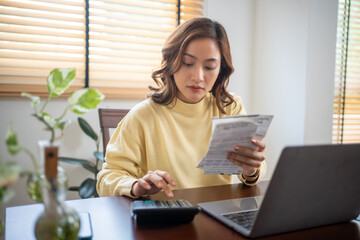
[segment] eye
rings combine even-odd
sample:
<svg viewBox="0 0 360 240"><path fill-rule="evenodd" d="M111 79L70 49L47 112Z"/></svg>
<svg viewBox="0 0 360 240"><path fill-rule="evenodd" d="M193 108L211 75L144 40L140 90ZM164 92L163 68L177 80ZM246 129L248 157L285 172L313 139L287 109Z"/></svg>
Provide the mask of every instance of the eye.
<svg viewBox="0 0 360 240"><path fill-rule="evenodd" d="M212 67L206 66L205 69L208 70L212 70L216 69L216 67Z"/></svg>
<svg viewBox="0 0 360 240"><path fill-rule="evenodd" d="M194 64L190 63L182 62L183 64L184 65L188 67L190 67Z"/></svg>

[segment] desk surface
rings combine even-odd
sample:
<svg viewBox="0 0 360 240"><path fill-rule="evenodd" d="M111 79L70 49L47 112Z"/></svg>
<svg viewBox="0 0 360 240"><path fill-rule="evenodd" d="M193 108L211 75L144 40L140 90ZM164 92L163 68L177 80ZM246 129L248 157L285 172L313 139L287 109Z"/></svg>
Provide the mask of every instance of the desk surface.
<svg viewBox="0 0 360 240"><path fill-rule="evenodd" d="M217 239L246 239L241 235L204 213L200 212L191 223L166 227L139 227L133 221L130 215L130 204L132 199L125 197L106 197L102 198L96 198L66 201L68 205L74 208L79 212L90 212L93 231L93 240L103 239L110 240L114 239L129 240L154 240L169 239L173 240L182 239L190 240L201 239L208 240ZM260 182L256 187L247 187L242 184L238 184L180 190L174 191L175 199L186 199L194 205L203 202L234 198L255 196L264 194L269 182ZM35 239L33 231L35 221L37 217L43 209L42 204L34 204L22 206L10 207L6 209L5 236L5 240L22 239ZM353 221L339 224L271 236L265 239L345 239L350 240L355 239L360 240L360 222ZM163 192L150 197L150 199L160 200L167 199Z"/></svg>

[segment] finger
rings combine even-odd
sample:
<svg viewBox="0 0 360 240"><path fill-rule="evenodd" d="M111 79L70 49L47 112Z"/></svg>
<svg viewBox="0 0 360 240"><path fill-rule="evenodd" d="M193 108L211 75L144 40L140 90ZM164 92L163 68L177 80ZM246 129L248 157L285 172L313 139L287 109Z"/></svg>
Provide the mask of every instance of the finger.
<svg viewBox="0 0 360 240"><path fill-rule="evenodd" d="M171 186L176 186L176 182L175 181L168 172L159 170L156 170L155 173L163 178L166 182L167 183L173 185Z"/></svg>
<svg viewBox="0 0 360 240"><path fill-rule="evenodd" d="M252 144L256 146L257 146L257 150L261 152L265 150L266 146L266 144L260 140L259 140L252 138L251 141Z"/></svg>
<svg viewBox="0 0 360 240"><path fill-rule="evenodd" d="M141 178L138 180L138 184L143 188L147 190L150 190L152 186L146 181L144 179Z"/></svg>
<svg viewBox="0 0 360 240"><path fill-rule="evenodd" d="M151 190L152 189L151 185L142 179L139 179L134 185L132 189L132 193L133 195L138 197L141 196L148 194ZM156 188L154 187L154 189L158 189Z"/></svg>
<svg viewBox="0 0 360 240"><path fill-rule="evenodd" d="M172 198L174 195L172 191L169 187L167 183L166 183L164 180L162 184L163 186L162 188L167 196Z"/></svg>
<svg viewBox="0 0 360 240"><path fill-rule="evenodd" d="M245 173L246 173L246 175L253 175L251 174L247 174L249 173L255 173L258 168L258 167L253 166L248 164L249 163L233 160L228 160L232 162L238 166L242 168L242 172Z"/></svg>
<svg viewBox="0 0 360 240"><path fill-rule="evenodd" d="M256 172L259 167L256 167L252 166L245 162L236 161L232 160L228 160L232 162L241 168L242 168L242 171L245 175L250 176L254 174L255 172L256 174Z"/></svg>
<svg viewBox="0 0 360 240"><path fill-rule="evenodd" d="M257 168L261 166L261 162L263 161L262 157L260 157L257 159L251 158L247 156L242 155L238 153L232 152L227 152L226 158L230 161L237 165L241 167L242 167L244 163L245 165Z"/></svg>
<svg viewBox="0 0 360 240"><path fill-rule="evenodd" d="M234 148L235 152L229 152L235 154L239 156L243 156L254 159L259 160L261 161L265 159L265 157L262 151L257 151L251 148L243 146L239 146L237 144Z"/></svg>
<svg viewBox="0 0 360 240"><path fill-rule="evenodd" d="M150 174L148 174L143 177L144 180L151 184L152 184L156 187L160 189L162 189L163 185L162 182L163 178L155 173L153 172Z"/></svg>
<svg viewBox="0 0 360 240"><path fill-rule="evenodd" d="M163 178L162 183L162 188L167 196L169 197L173 197L174 195L172 191L168 185L169 184L173 185L174 187L176 184L176 182L174 181L169 173L165 171L156 170L154 173L158 175Z"/></svg>

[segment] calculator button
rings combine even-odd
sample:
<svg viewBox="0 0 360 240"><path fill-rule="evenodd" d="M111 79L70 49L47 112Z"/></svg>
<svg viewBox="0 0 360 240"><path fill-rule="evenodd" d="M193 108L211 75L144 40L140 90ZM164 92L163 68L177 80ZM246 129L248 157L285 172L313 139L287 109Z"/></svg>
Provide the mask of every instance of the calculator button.
<svg viewBox="0 0 360 240"><path fill-rule="evenodd" d="M168 200L166 201L170 208L171 207L179 207L179 206L176 201Z"/></svg>
<svg viewBox="0 0 360 240"><path fill-rule="evenodd" d="M177 201L179 204L180 205L183 207L187 207L192 206L188 201L184 200L177 200Z"/></svg>
<svg viewBox="0 0 360 240"><path fill-rule="evenodd" d="M156 206L159 207L164 208L169 206L164 202L162 201L155 201Z"/></svg>

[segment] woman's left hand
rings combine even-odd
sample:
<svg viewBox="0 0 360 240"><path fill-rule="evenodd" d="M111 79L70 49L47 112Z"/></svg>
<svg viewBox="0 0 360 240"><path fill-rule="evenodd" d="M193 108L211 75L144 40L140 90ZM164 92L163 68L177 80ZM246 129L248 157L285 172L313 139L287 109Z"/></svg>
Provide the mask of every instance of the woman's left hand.
<svg viewBox="0 0 360 240"><path fill-rule="evenodd" d="M256 148L251 148L243 146L235 145L234 147L234 151L232 152L227 152L226 158L231 162L242 168L244 177L254 175L257 171L257 170L265 159L264 150L266 146L265 143L259 140L253 138L252 140L251 138L251 142L255 147Z"/></svg>

